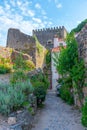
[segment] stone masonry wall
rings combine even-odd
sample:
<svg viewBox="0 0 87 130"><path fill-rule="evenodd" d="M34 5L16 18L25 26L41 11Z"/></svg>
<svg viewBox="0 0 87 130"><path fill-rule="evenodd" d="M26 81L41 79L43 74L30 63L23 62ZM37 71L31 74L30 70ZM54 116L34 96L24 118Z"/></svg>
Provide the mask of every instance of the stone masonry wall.
<svg viewBox="0 0 87 130"><path fill-rule="evenodd" d="M7 40L7 47L14 48L16 50L21 51L28 54L32 57L33 62L36 64L36 48L35 39L31 36L25 34L21 32L19 31L21 30L15 29L10 28L8 31Z"/></svg>
<svg viewBox="0 0 87 130"><path fill-rule="evenodd" d="M21 51L28 54L32 57L33 62L35 63L36 67L38 67L42 66L44 61L43 62L44 58L44 52L42 58L37 54L36 42L34 38L34 35L36 36L41 45L45 47L47 49L51 50L53 47L53 40L55 35L58 35L58 37L64 39L66 36L67 32L65 28L64 27L63 25L62 27L50 28L35 30L33 30L33 34L32 34L33 36L30 36L25 34L19 31L21 30L17 29L11 28L8 30L7 41L7 47L13 48L18 51ZM40 65L38 64L39 62L40 64Z"/></svg>
<svg viewBox="0 0 87 130"><path fill-rule="evenodd" d="M48 28L44 29L33 30L33 35L37 35L36 36L38 40L44 47L48 49L52 49L53 47L53 40L55 35L58 35L58 37L64 39L66 37L67 33L66 28L65 30L64 26L61 27L57 28L59 27L54 28L56 27L52 28Z"/></svg>
<svg viewBox="0 0 87 130"><path fill-rule="evenodd" d="M20 52L15 50L11 48L3 47L0 46L0 58L10 59L8 60L12 61L17 58L20 54ZM30 55L22 53L22 57L24 60L28 60L32 61L32 57Z"/></svg>
<svg viewBox="0 0 87 130"><path fill-rule="evenodd" d="M78 43L78 48L79 58L83 58L85 63L85 67L87 68L87 23L79 33L79 35L78 33L76 39ZM84 86L83 90L84 96L85 98L87 95L87 87ZM87 83L87 78L85 79L85 83ZM87 76L87 72L84 74L86 74L86 78Z"/></svg>

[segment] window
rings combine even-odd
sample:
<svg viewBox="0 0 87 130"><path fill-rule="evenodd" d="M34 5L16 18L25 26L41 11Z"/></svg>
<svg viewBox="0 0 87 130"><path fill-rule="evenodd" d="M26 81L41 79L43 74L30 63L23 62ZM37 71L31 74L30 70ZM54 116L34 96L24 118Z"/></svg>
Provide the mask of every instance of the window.
<svg viewBox="0 0 87 130"><path fill-rule="evenodd" d="M59 43L59 46L63 46L63 43Z"/></svg>
<svg viewBox="0 0 87 130"><path fill-rule="evenodd" d="M47 43L48 44L52 44L52 40L48 40Z"/></svg>

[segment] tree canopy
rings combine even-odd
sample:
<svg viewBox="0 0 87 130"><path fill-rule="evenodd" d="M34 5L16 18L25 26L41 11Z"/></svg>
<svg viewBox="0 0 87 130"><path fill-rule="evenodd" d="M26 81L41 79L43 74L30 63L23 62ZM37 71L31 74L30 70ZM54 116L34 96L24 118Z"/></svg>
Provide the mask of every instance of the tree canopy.
<svg viewBox="0 0 87 130"><path fill-rule="evenodd" d="M70 72L72 68L75 63L75 59L76 59L78 55L77 48L77 43L74 37L74 33L70 33L67 37L66 41L67 47L66 48L62 48L60 52L59 57L56 55L55 54L54 60L56 68L58 71L58 73L63 74L70 73Z"/></svg>
<svg viewBox="0 0 87 130"><path fill-rule="evenodd" d="M80 23L77 27L71 30L71 32L75 32L76 33L80 32L83 27L84 27L87 22L87 19L86 19Z"/></svg>

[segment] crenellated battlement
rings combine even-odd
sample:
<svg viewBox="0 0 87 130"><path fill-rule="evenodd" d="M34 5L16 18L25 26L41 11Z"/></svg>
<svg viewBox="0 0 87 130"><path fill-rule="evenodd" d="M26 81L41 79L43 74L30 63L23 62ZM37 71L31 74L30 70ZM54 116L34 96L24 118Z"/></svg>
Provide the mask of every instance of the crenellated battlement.
<svg viewBox="0 0 87 130"><path fill-rule="evenodd" d="M54 36L56 35L60 38L65 39L67 32L64 26L61 26L57 27L53 27L49 28L37 29L32 31L33 37L35 35L41 44L45 47L49 49L53 48L52 47ZM49 42L50 41L52 42Z"/></svg>
<svg viewBox="0 0 87 130"><path fill-rule="evenodd" d="M60 30L58 31L65 29L64 26L61 26L57 27L53 27L49 28L37 29L33 30L33 34L34 32L37 33L35 32L39 33L40 31L40 33L46 31L44 32L49 31L56 31Z"/></svg>

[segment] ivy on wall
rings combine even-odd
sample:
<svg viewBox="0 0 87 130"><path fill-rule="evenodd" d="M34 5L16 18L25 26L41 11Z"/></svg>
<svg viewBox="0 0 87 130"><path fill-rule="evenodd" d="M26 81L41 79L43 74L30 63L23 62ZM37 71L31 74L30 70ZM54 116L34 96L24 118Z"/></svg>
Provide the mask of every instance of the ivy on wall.
<svg viewBox="0 0 87 130"><path fill-rule="evenodd" d="M40 43L35 35L34 34L34 38L36 42L36 48L39 55L41 55L43 51L44 48L43 47Z"/></svg>

